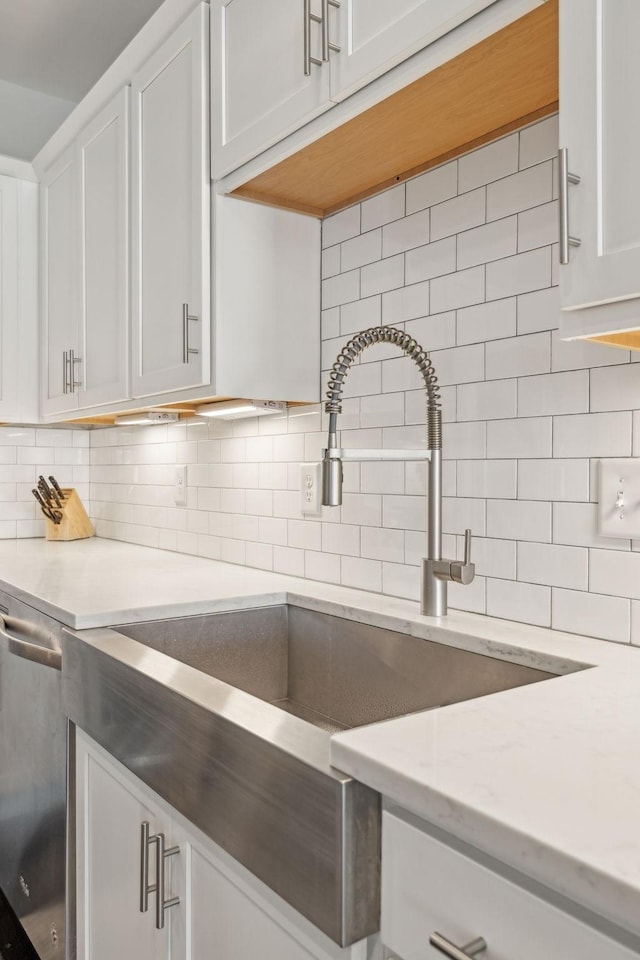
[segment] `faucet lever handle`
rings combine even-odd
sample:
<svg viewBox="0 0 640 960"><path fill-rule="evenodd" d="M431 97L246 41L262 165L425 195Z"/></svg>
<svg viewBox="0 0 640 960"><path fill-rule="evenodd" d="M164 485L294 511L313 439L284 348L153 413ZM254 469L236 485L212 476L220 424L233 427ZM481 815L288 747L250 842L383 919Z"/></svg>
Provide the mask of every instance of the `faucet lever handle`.
<svg viewBox="0 0 640 960"><path fill-rule="evenodd" d="M450 579L458 583L466 585L472 582L475 576L475 566L471 561L471 539L472 535L470 529L465 529L464 561L452 561L450 565Z"/></svg>
<svg viewBox="0 0 640 960"><path fill-rule="evenodd" d="M471 544L472 532L470 528L466 528L465 531L464 556L464 564L466 565L470 564L471 560Z"/></svg>

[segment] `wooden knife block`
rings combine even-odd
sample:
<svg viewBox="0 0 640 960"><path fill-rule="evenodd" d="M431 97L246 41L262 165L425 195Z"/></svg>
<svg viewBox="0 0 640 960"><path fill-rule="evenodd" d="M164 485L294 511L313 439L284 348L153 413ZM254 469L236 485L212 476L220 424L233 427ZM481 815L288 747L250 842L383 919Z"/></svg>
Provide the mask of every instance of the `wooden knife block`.
<svg viewBox="0 0 640 960"><path fill-rule="evenodd" d="M63 515L62 519L59 524L55 524L45 516L46 534L46 540L67 541L88 538L95 535L95 529L88 516L80 498L74 488L61 488L65 498L60 509Z"/></svg>

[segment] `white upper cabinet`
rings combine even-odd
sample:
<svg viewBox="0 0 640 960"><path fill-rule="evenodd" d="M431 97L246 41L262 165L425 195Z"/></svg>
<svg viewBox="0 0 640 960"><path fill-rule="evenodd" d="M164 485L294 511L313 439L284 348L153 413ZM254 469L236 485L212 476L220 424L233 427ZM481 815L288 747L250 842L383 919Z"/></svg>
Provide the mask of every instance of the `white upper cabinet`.
<svg viewBox="0 0 640 960"><path fill-rule="evenodd" d="M331 53L331 99L341 100L353 92L492 4L496 0L394 0L393 4L385 0L340 0L339 10L335 5L335 0L329 0L330 41L340 46L340 52Z"/></svg>
<svg viewBox="0 0 640 960"><path fill-rule="evenodd" d="M640 110L640 5L634 0L603 2L599 0L560 0L560 147L565 149L568 177L560 176L560 197L566 196L566 217L560 219L566 247L563 264L562 235L560 281L562 310L561 336L593 336L640 326L640 180L636 174L640 160L640 128L633 120Z"/></svg>
<svg viewBox="0 0 640 960"><path fill-rule="evenodd" d="M321 17L323 0L271 0L267 3L254 0L214 0L211 4L211 34L212 68L211 82L212 178L216 180L331 106L329 69L322 69L322 26L310 17Z"/></svg>
<svg viewBox="0 0 640 960"><path fill-rule="evenodd" d="M42 414L53 416L127 399L129 300L128 269L128 129L128 90L124 89L106 106L41 178L42 310L43 351Z"/></svg>
<svg viewBox="0 0 640 960"><path fill-rule="evenodd" d="M212 179L218 180L255 156L480 11L490 6L495 0L363 0L239 0L211 0L211 40L212 62L211 89Z"/></svg>
<svg viewBox="0 0 640 960"><path fill-rule="evenodd" d="M79 341L80 357L78 406L84 408L126 399L128 395L129 272L128 267L129 209L129 88L124 88L81 134L77 141L78 157L80 236L79 267Z"/></svg>
<svg viewBox="0 0 640 960"><path fill-rule="evenodd" d="M34 358L37 354L37 184L0 174L0 420L32 420L37 413L37 385Z"/></svg>
<svg viewBox="0 0 640 960"><path fill-rule="evenodd" d="M44 414L61 414L77 408L77 399L71 383L77 377L77 365L73 363L74 355L78 353L77 330L78 221L77 216L77 161L75 145L72 145L41 177L41 243L43 354L42 408Z"/></svg>
<svg viewBox="0 0 640 960"><path fill-rule="evenodd" d="M136 74L132 84L132 361L132 397L143 397L207 383L210 378L210 339L209 238L210 224L208 127L206 110L208 78L208 5L202 4Z"/></svg>

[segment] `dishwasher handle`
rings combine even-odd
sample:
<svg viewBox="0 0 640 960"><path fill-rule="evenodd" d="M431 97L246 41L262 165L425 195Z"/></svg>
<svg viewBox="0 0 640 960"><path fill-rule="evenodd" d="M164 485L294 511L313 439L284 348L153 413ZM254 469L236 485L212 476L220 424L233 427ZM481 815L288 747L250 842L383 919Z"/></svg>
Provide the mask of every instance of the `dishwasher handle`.
<svg viewBox="0 0 640 960"><path fill-rule="evenodd" d="M0 637L7 641L8 650L11 654L54 669L60 670L62 665L62 655L60 645L56 637L44 628L25 620L3 614L0 617Z"/></svg>

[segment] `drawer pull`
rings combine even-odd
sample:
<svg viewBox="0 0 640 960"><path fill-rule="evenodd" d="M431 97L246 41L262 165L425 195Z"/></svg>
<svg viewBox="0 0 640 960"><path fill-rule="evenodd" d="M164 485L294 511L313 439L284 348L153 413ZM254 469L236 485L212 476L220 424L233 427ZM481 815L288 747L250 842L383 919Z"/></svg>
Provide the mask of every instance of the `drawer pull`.
<svg viewBox="0 0 640 960"><path fill-rule="evenodd" d="M437 932L434 932L429 939L430 944L446 956L453 960L471 960L483 951L487 949L487 944L483 937L479 937L461 947L459 947Z"/></svg>

